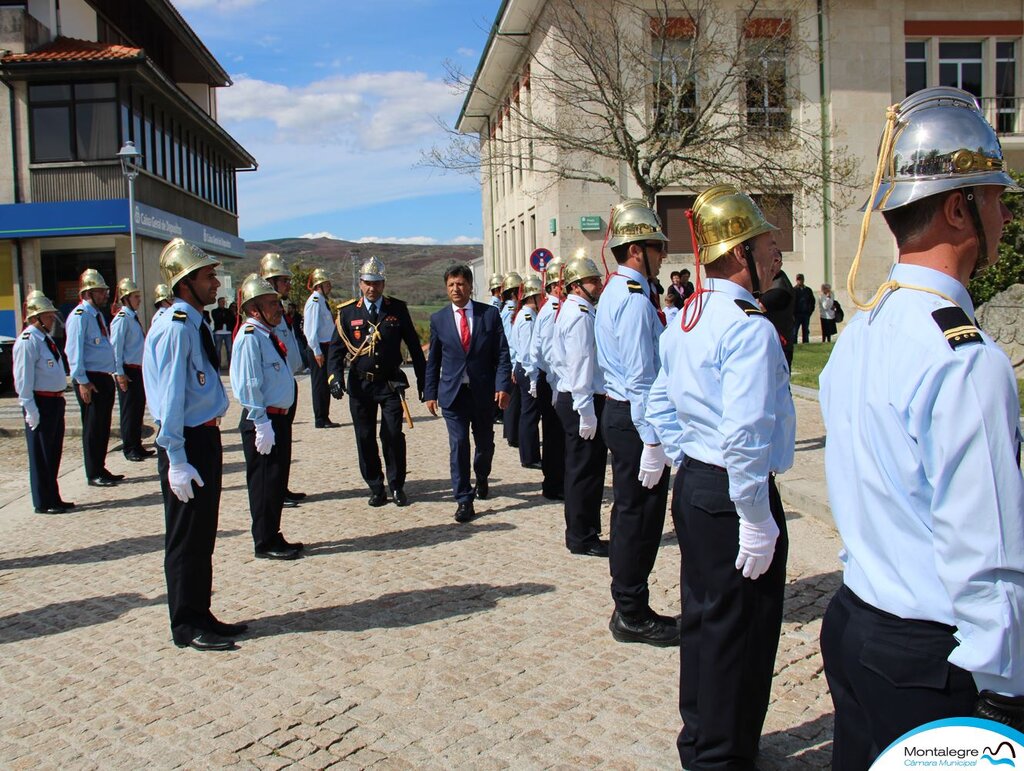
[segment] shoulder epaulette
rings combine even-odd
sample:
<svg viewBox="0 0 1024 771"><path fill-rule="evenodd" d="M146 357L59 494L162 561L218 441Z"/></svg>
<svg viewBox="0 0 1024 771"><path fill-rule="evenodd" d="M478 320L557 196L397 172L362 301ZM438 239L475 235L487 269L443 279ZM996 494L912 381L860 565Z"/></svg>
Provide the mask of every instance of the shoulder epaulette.
<svg viewBox="0 0 1024 771"><path fill-rule="evenodd" d="M243 333L247 335L252 334L254 334L255 330L254 326L246 324L245 328Z"/></svg>
<svg viewBox="0 0 1024 771"><path fill-rule="evenodd" d="M643 289L640 283L636 281L632 280L627 280L626 285L630 293L643 293Z"/></svg>
<svg viewBox="0 0 1024 771"><path fill-rule="evenodd" d="M125 318L126 316L125 312L124 311L120 311L117 315L117 318Z"/></svg>
<svg viewBox="0 0 1024 771"><path fill-rule="evenodd" d="M188 314L183 311L174 311L171 318L175 321L183 322L188 319Z"/></svg>
<svg viewBox="0 0 1024 771"><path fill-rule="evenodd" d="M405 305L404 301L396 297L390 296L384 296L383 303L386 305L390 303L396 303L394 304Z"/></svg>
<svg viewBox="0 0 1024 771"><path fill-rule="evenodd" d="M526 314L524 314L524 319L528 321L531 320L532 320L532 315L528 313Z"/></svg>
<svg viewBox="0 0 1024 771"><path fill-rule="evenodd" d="M315 294L311 298L313 302L319 302L319 296Z"/></svg>
<svg viewBox="0 0 1024 771"><path fill-rule="evenodd" d="M735 304L749 316L764 316L767 314L757 306L745 300L740 299L735 299Z"/></svg>
<svg viewBox="0 0 1024 771"><path fill-rule="evenodd" d="M579 309L585 314L589 312L587 306L582 305L578 305Z"/></svg>
<svg viewBox="0 0 1024 771"><path fill-rule="evenodd" d="M31 336L29 331L26 331L22 334L21 339L26 340L28 340Z"/></svg>
<svg viewBox="0 0 1024 771"><path fill-rule="evenodd" d="M346 301L337 306L339 310L343 308L347 307L357 302L357 299L353 298Z"/></svg>
<svg viewBox="0 0 1024 771"><path fill-rule="evenodd" d="M960 307L954 307L941 308L933 312L932 316L942 332L950 346L954 350L963 345L970 343L978 343L983 342L981 335L968 316Z"/></svg>
<svg viewBox="0 0 1024 771"><path fill-rule="evenodd" d="M82 308L78 308L74 310L74 315L79 316L83 315L84 311Z"/></svg>

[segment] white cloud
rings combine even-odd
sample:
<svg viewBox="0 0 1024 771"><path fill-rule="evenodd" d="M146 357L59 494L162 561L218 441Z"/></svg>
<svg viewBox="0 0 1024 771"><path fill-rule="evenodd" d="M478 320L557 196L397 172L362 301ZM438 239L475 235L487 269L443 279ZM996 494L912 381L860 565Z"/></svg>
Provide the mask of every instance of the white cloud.
<svg viewBox="0 0 1024 771"><path fill-rule="evenodd" d="M458 236L447 243L454 245L479 245L483 243L482 237L477 236Z"/></svg>
<svg viewBox="0 0 1024 771"><path fill-rule="evenodd" d="M440 240L436 238L425 236L399 237L364 236L356 238L344 238L327 231L303 234L300 238L309 239L328 239L346 241L354 243L365 244L432 245L476 245L482 243L482 238L473 236L458 236L449 240Z"/></svg>
<svg viewBox="0 0 1024 771"><path fill-rule="evenodd" d="M346 240L326 231L319 232L302 234L299 238L306 239L319 239L342 240Z"/></svg>
<svg viewBox="0 0 1024 771"><path fill-rule="evenodd" d="M478 55L474 49L465 47L459 47L456 52L461 56L467 58L474 58Z"/></svg>

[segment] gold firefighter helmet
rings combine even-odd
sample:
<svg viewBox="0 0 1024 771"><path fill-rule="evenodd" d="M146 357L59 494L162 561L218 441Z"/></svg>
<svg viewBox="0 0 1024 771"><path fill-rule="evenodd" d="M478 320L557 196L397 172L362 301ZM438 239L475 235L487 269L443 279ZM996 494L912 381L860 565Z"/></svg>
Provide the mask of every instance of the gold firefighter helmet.
<svg viewBox="0 0 1024 771"><path fill-rule="evenodd" d="M386 271L384 263L377 256L372 256L363 263L360 269L360 279L367 282L386 281Z"/></svg>
<svg viewBox="0 0 1024 771"><path fill-rule="evenodd" d="M500 273L492 273L490 277L488 287L490 291L501 288L503 279L503 275Z"/></svg>
<svg viewBox="0 0 1024 771"><path fill-rule="evenodd" d="M136 283L132 279L125 277L118 281L116 297L117 301L120 302L127 296L140 290Z"/></svg>
<svg viewBox="0 0 1024 771"><path fill-rule="evenodd" d="M161 302L166 301L173 303L175 298L169 286L163 282L154 286L154 297L153 302L154 306L159 305Z"/></svg>
<svg viewBox="0 0 1024 771"><path fill-rule="evenodd" d="M662 231L662 226L658 215L643 201L639 199L628 199L621 202L614 207L611 214L611 236L607 245L609 249L634 242L649 241L653 240L667 242L667 238Z"/></svg>
<svg viewBox="0 0 1024 771"><path fill-rule="evenodd" d="M604 275L593 260L584 256L574 258L569 262L563 273L564 286L568 287L587 278L600 278Z"/></svg>
<svg viewBox="0 0 1024 771"><path fill-rule="evenodd" d="M57 309L51 301L40 291L37 290L30 293L25 300L25 318L30 319L36 316L49 312L57 312Z"/></svg>
<svg viewBox="0 0 1024 771"><path fill-rule="evenodd" d="M523 278L516 271L508 271L502 278L501 288L503 293L510 290L517 290L521 288L523 284Z"/></svg>
<svg viewBox="0 0 1024 771"><path fill-rule="evenodd" d="M267 279L262 277L256 273L252 273L244 278L239 290L238 300L240 308L244 309L247 303L258 297L268 295L279 296L277 290L271 285Z"/></svg>
<svg viewBox="0 0 1024 771"><path fill-rule="evenodd" d="M316 289L321 284L327 282L331 282L331 278L323 268L316 268L310 275L307 287L312 290Z"/></svg>
<svg viewBox="0 0 1024 771"><path fill-rule="evenodd" d="M79 290L79 295L87 291L97 289L105 289L109 290L109 287L100 273L96 269L88 268L80 275Z"/></svg>
<svg viewBox="0 0 1024 771"><path fill-rule="evenodd" d="M545 268L545 277L546 287L558 282L561 278L561 274L565 266L565 261L559 256L554 256L548 263Z"/></svg>
<svg viewBox="0 0 1024 771"><path fill-rule="evenodd" d="M259 265L259 275L263 278L268 280L277 277L290 277L291 273L280 254L276 253L266 253L261 259Z"/></svg>
<svg viewBox="0 0 1024 771"><path fill-rule="evenodd" d="M218 267L221 263L207 254L197 246L177 236L167 243L160 254L160 268L162 277L171 290L186 276L204 267Z"/></svg>
<svg viewBox="0 0 1024 771"><path fill-rule="evenodd" d="M530 275L523 282L521 294L521 299L523 300L543 293L544 288L538 275Z"/></svg>
<svg viewBox="0 0 1024 771"><path fill-rule="evenodd" d="M761 234L779 229L767 221L760 209L750 196L741 192L734 185L724 184L710 188L697 197L692 208L696 228L700 262L709 265L738 245Z"/></svg>

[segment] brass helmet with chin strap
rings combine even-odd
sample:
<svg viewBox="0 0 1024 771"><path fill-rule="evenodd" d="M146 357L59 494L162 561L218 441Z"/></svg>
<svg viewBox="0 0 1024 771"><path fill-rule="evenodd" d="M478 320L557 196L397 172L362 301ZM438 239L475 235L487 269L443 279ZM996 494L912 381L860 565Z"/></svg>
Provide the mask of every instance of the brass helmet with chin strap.
<svg viewBox="0 0 1024 771"><path fill-rule="evenodd" d="M48 312L57 312L57 309L49 298L46 297L43 292L37 290L32 292L26 297L25 304L25 316L26 320Z"/></svg>
<svg viewBox="0 0 1024 771"><path fill-rule="evenodd" d="M238 297L239 307L244 310L247 304L251 301L261 296L272 295L276 298L279 297L277 290L270 283L267 279L262 277L256 273L252 273L244 278L240 287Z"/></svg>
<svg viewBox="0 0 1024 771"><path fill-rule="evenodd" d="M571 260L564 270L563 275L564 284L568 288L581 281L587 278L596 278L600 279L603 275L602 271L593 260L584 256L580 256Z"/></svg>
<svg viewBox="0 0 1024 771"><path fill-rule="evenodd" d="M96 269L88 268L80 275L79 284L79 295L87 291L105 289L109 290L109 287L100 273Z"/></svg>
<svg viewBox="0 0 1024 771"><path fill-rule="evenodd" d="M503 277L502 273L492 273L490 277L488 287L490 291L501 288Z"/></svg>
<svg viewBox="0 0 1024 771"><path fill-rule="evenodd" d="M545 289L561 280L562 273L565 267L566 261L560 256L554 256L545 267Z"/></svg>
<svg viewBox="0 0 1024 771"><path fill-rule="evenodd" d="M291 273L280 254L276 253L266 253L261 259L259 265L259 276L267 280L277 277L291 277Z"/></svg>
<svg viewBox="0 0 1024 771"><path fill-rule="evenodd" d="M658 216L642 199L626 199L615 206L611 212L610 235L607 245L609 249L625 244L649 241L668 241L662 230L662 225Z"/></svg>
<svg viewBox="0 0 1024 771"><path fill-rule="evenodd" d="M521 288L523 284L523 279L520 274L514 271L510 271L503 275L501 286L502 294L510 290L517 290Z"/></svg>
<svg viewBox="0 0 1024 771"><path fill-rule="evenodd" d="M308 282L308 288L314 290L323 283L330 283L331 279L326 270L318 267L311 272Z"/></svg>
<svg viewBox="0 0 1024 771"><path fill-rule="evenodd" d="M162 277L171 290L184 278L190 274L204 267L218 267L221 263L204 252L201 248L177 236L166 244L160 255L160 268Z"/></svg>
<svg viewBox="0 0 1024 771"><path fill-rule="evenodd" d="M163 282L154 286L154 292L153 305L155 306L165 301L173 303L175 298L169 286Z"/></svg>
<svg viewBox="0 0 1024 771"><path fill-rule="evenodd" d="M530 275L523 281L522 288L519 299L524 300L542 294L544 290L540 277L536 275Z"/></svg>
<svg viewBox="0 0 1024 771"><path fill-rule="evenodd" d="M386 281L386 269L384 263L377 256L372 256L363 263L360 269L360 279L367 282Z"/></svg>
<svg viewBox="0 0 1024 771"><path fill-rule="evenodd" d="M140 290L136 283L131 278L125 277L118 282L117 289L116 298L118 302L122 302L124 298L133 293L140 292Z"/></svg>
<svg viewBox="0 0 1024 771"><path fill-rule="evenodd" d="M724 184L711 187L696 198L692 208L696 229L700 264L711 264L737 246L761 234L779 229L766 220L761 210L748 194L739 191L734 185Z"/></svg>

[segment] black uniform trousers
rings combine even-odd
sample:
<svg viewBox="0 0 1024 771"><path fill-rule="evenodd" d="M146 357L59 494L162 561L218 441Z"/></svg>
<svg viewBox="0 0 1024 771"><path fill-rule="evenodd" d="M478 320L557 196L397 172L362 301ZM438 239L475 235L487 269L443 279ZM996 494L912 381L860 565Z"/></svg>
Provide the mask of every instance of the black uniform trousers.
<svg viewBox="0 0 1024 771"><path fill-rule="evenodd" d="M89 381L97 387L91 396L91 401L88 405L83 401L77 383L74 390L80 407L83 435L84 465L87 478L92 479L107 474L105 461L110 435L115 387L113 378L109 373L86 372Z"/></svg>
<svg viewBox="0 0 1024 771"><path fill-rule="evenodd" d="M504 409L502 417L503 423L503 436L511 447L518 448L520 443L519 430L521 404L520 391L516 384L511 384L513 385L508 403Z"/></svg>
<svg viewBox="0 0 1024 771"><path fill-rule="evenodd" d="M186 643L201 631L211 631L212 560L217 532L222 481L222 447L220 429L215 426L184 427L184 446L187 462L195 468L205 485L201 487L193 484L194 497L185 504L171 491L168 480L169 459L164 449L158 446L158 468L164 505L166 527L164 563L172 637L176 643Z"/></svg>
<svg viewBox="0 0 1024 771"><path fill-rule="evenodd" d="M29 460L30 485L34 507L38 509L56 508L60 505L61 499L58 483L58 477L62 454L65 429L65 400L63 396L50 397L36 394L34 398L39 414L39 422L35 430L30 430L26 423L25 430Z"/></svg>
<svg viewBox="0 0 1024 771"><path fill-rule="evenodd" d="M475 499L475 489L470 483L470 433L471 429L475 446L472 466L477 481L490 477L494 452L493 403L490 398L481 402L475 401L468 385L462 385L450 408L442 408L442 414L446 422L450 447L450 470L454 497L458 503L471 502Z"/></svg>
<svg viewBox="0 0 1024 771"><path fill-rule="evenodd" d="M349 405L355 431L360 473L374 494L384 492L384 475L377 445L377 414L380 409L380 448L383 453L389 487L393 491L403 489L406 479L406 440L402 427L404 416L399 393L390 389L386 382L369 382L360 377L357 372L350 371L348 383Z"/></svg>
<svg viewBox="0 0 1024 771"><path fill-rule="evenodd" d="M820 640L825 672L835 708L832 768L838 771L858 771L868 768L881 752L901 735L922 724L945 718L971 716L978 694L973 677L966 670L949 663L948 656L957 644L953 627L933 622L900 618L869 605L844 585L832 599L823 620Z"/></svg>
<svg viewBox="0 0 1024 771"><path fill-rule="evenodd" d="M330 421L330 394L327 380L328 376L328 359L330 348L330 343L321 342L320 345L324 361L323 366L318 365L310 350L310 367L311 399L315 425L320 428Z"/></svg>
<svg viewBox="0 0 1024 771"><path fill-rule="evenodd" d="M269 454L260 454L255 447L256 434L255 425L247 416L247 410L243 410L239 424L246 467L247 486L252 522L252 532L255 550L269 549L279 545L281 538L280 528L282 511L286 489L287 463L290 458L292 431L291 422L287 414L268 414L275 436L275 443Z"/></svg>
<svg viewBox="0 0 1024 771"><path fill-rule="evenodd" d="M517 390L519 395L519 416L518 439L520 461L522 465L529 465L541 463L540 431L540 422L541 412L539 400L529 394L530 380L521 366L516 365Z"/></svg>
<svg viewBox="0 0 1024 771"><path fill-rule="evenodd" d="M601 418L599 429L612 456L613 494L614 504L612 513L609 546L609 565L611 573L611 592L617 611L628 616L644 617L650 613L648 579L655 562L663 534L670 474L666 473L654 488L646 488L638 481L639 465L643 443L632 421L629 403L607 398Z"/></svg>
<svg viewBox="0 0 1024 771"><path fill-rule="evenodd" d="M565 543L570 550L582 551L598 543L601 530L601 508L605 478L608 451L600 429L592 440L584 440L579 435L579 414L572 408L572 394L563 392L558 395L556 410L563 428L564 487L565 493L564 515L566 524ZM594 395L594 405L599 424L604 410L605 400L603 395ZM545 458L548 450L548 434L545 430Z"/></svg>
<svg viewBox="0 0 1024 771"><path fill-rule="evenodd" d="M142 441L142 429L145 406L145 395L142 368L126 366L124 371L127 381L127 391L117 388L120 410L120 428L122 443L122 451L126 456L143 450Z"/></svg>
<svg viewBox="0 0 1024 771"><path fill-rule="evenodd" d="M292 456L292 436L293 426L297 412L298 394L298 389L297 380L295 382L293 402L288 411L287 416L289 427L289 441L286 446L281 444L282 462L284 469L284 484L286 492L290 489L289 485Z"/></svg>
<svg viewBox="0 0 1024 771"><path fill-rule="evenodd" d="M781 627L788 552L788 535L782 504L773 478L769 478L769 501L772 516L780 531L770 568L756 580L746 579L735 566L738 550L739 518L729 495L729 480L726 470L686 458L677 473L674 488L672 514L682 558L681 581L682 610L679 709L684 725L676 742L683 767L695 770L753 771L767 708Z"/></svg>
<svg viewBox="0 0 1024 771"><path fill-rule="evenodd" d="M546 375L543 371L538 371L537 402L540 408L543 443L541 460L543 471L542 493L548 497L559 498L565 495L565 430L561 419L552 403L552 391Z"/></svg>

